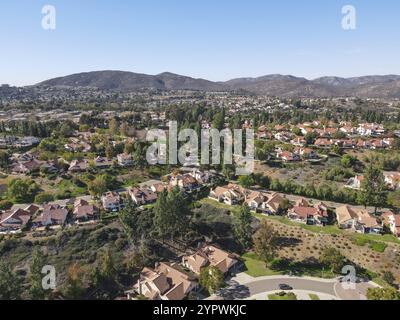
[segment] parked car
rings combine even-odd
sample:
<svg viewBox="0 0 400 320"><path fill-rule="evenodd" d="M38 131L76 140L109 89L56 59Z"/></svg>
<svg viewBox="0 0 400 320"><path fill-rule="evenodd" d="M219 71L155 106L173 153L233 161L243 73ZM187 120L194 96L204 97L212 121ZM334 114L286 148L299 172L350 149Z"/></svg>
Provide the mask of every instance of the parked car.
<svg viewBox="0 0 400 320"><path fill-rule="evenodd" d="M293 290L293 287L290 286L286 284L279 284L279 289L282 290Z"/></svg>

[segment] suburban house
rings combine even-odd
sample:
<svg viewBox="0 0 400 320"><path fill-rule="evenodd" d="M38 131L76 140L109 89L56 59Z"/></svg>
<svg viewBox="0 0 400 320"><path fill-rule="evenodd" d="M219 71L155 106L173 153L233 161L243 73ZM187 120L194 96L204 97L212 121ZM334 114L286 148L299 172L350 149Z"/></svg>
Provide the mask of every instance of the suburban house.
<svg viewBox="0 0 400 320"><path fill-rule="evenodd" d="M12 210L7 211L0 215L0 232L12 232L19 231L29 223L34 215L39 211L39 207L32 205L28 205L25 209L19 208Z"/></svg>
<svg viewBox="0 0 400 320"><path fill-rule="evenodd" d="M44 162L42 166L41 165L41 170L43 170L48 173L54 174L59 172L61 170L58 168L58 164L55 161L51 160L49 161Z"/></svg>
<svg viewBox="0 0 400 320"><path fill-rule="evenodd" d="M20 138L16 141L14 145L18 148L24 148L31 147L40 143L41 139L36 137L30 136L26 136L21 138Z"/></svg>
<svg viewBox="0 0 400 320"><path fill-rule="evenodd" d="M395 190L400 189L400 173L398 172L395 173L387 174L384 175L386 184L393 190Z"/></svg>
<svg viewBox="0 0 400 320"><path fill-rule="evenodd" d="M166 185L162 182L158 180L149 180L149 181L138 184L141 189L146 189L150 190L155 193L160 193L164 191L166 187Z"/></svg>
<svg viewBox="0 0 400 320"><path fill-rule="evenodd" d="M263 207L264 203L268 201L268 196L265 194L261 192L253 191L246 198L245 202L252 211L256 212L261 208Z"/></svg>
<svg viewBox="0 0 400 320"><path fill-rule="evenodd" d="M123 153L118 155L117 156L118 164L123 167L128 167L133 165L134 164L133 159L131 154Z"/></svg>
<svg viewBox="0 0 400 320"><path fill-rule="evenodd" d="M275 134L274 133L274 138L279 141L286 142L288 142L292 140L294 135L290 132L286 132L287 131L283 132L279 132Z"/></svg>
<svg viewBox="0 0 400 320"><path fill-rule="evenodd" d="M119 212L123 207L123 202L121 199L119 194L115 192L111 191L109 191L102 195L101 199L103 207L107 212Z"/></svg>
<svg viewBox="0 0 400 320"><path fill-rule="evenodd" d="M322 148L329 148L333 146L333 142L329 139L323 138L319 138L321 139L317 139L314 143L314 146Z"/></svg>
<svg viewBox="0 0 400 320"><path fill-rule="evenodd" d="M350 178L345 187L357 190L360 190L363 182L364 180L364 176L360 175L357 175L356 177Z"/></svg>
<svg viewBox="0 0 400 320"><path fill-rule="evenodd" d="M91 146L87 143L86 142L74 141L76 142L69 143L64 145L65 150L72 152L88 152L91 150Z"/></svg>
<svg viewBox="0 0 400 320"><path fill-rule="evenodd" d="M164 191L166 187L162 182L158 182L160 183L155 183L151 185L149 189L153 192L158 193L160 193Z"/></svg>
<svg viewBox="0 0 400 320"><path fill-rule="evenodd" d="M78 200L74 203L74 207L73 216L74 220L78 222L84 222L98 219L100 216L100 212L99 208L95 206L90 204L85 200L80 199L82 200Z"/></svg>
<svg viewBox="0 0 400 320"><path fill-rule="evenodd" d="M213 179L214 175L208 171L205 171L205 172L195 169L193 171L189 173L192 177L196 179L197 182L201 185L206 185L211 183Z"/></svg>
<svg viewBox="0 0 400 320"><path fill-rule="evenodd" d="M327 225L328 221L328 213L322 206L316 206L312 207L308 206L296 206L288 210L288 218L292 220L310 225L318 225L323 226Z"/></svg>
<svg viewBox="0 0 400 320"><path fill-rule="evenodd" d="M304 147L307 143L307 142L303 136L296 136L292 141L291 139L291 144L296 145L294 146Z"/></svg>
<svg viewBox="0 0 400 320"><path fill-rule="evenodd" d="M385 212L382 217L384 218L384 223L391 231L396 237L400 238L400 215L397 215L390 211L389 212Z"/></svg>
<svg viewBox="0 0 400 320"><path fill-rule="evenodd" d="M170 180L169 185L172 187L176 187L176 186L183 190L188 191L193 191L199 188L200 186L198 182L192 175L188 174L176 174L178 175L173 175Z"/></svg>
<svg viewBox="0 0 400 320"><path fill-rule="evenodd" d="M296 147L293 153L306 159L313 159L318 158L318 154L313 150L310 148Z"/></svg>
<svg viewBox="0 0 400 320"><path fill-rule="evenodd" d="M84 159L85 160L75 160L71 161L70 166L68 170L71 172L81 172L87 170L89 167L88 161Z"/></svg>
<svg viewBox="0 0 400 320"><path fill-rule="evenodd" d="M133 292L142 295L151 300L181 300L188 296L192 291L197 290L198 284L195 278L183 271L179 265L175 264L160 263L155 269L145 268L141 271L139 280L135 286ZM130 299L131 292L128 292L128 299Z"/></svg>
<svg viewBox="0 0 400 320"><path fill-rule="evenodd" d="M285 201L285 199L277 193L266 193L254 191L247 196L245 201L251 210L255 212L260 212L266 214L276 214L283 205Z"/></svg>
<svg viewBox="0 0 400 320"><path fill-rule="evenodd" d="M297 154L287 151L278 151L277 154L277 158L283 160L281 161L287 162L300 161L300 156Z"/></svg>
<svg viewBox="0 0 400 320"><path fill-rule="evenodd" d="M372 233L373 234L380 234L383 229L382 225L378 222L376 218L371 215L368 211L364 209L356 208L346 205L336 209L336 216L339 227L343 229L351 229L358 232L366 234Z"/></svg>
<svg viewBox="0 0 400 320"><path fill-rule="evenodd" d="M370 123L362 123L364 124L359 124L359 126L357 129L358 134L362 136L381 135L385 133L385 131L384 126L380 124Z"/></svg>
<svg viewBox="0 0 400 320"><path fill-rule="evenodd" d="M340 128L339 130L344 133L348 135L351 135L355 134L357 130L350 124L346 124L346 125Z"/></svg>
<svg viewBox="0 0 400 320"><path fill-rule="evenodd" d="M36 171L39 171L44 162L36 159L34 159L24 162L19 162L13 165L11 171L12 169L12 173L17 174L29 174Z"/></svg>
<svg viewBox="0 0 400 320"><path fill-rule="evenodd" d="M272 193L269 197L267 201L268 202L265 202L262 208L263 208L263 213L266 214L277 214L280 209L282 209L283 206L287 200L279 194L277 193Z"/></svg>
<svg viewBox="0 0 400 320"><path fill-rule="evenodd" d="M295 203L295 206L300 207L309 207L310 205L310 204L307 199L303 198L298 199Z"/></svg>
<svg viewBox="0 0 400 320"><path fill-rule="evenodd" d="M157 194L150 190L143 188L130 188L128 192L132 200L135 204L140 206L156 202L157 198Z"/></svg>
<svg viewBox="0 0 400 320"><path fill-rule="evenodd" d="M36 227L43 227L55 225L64 225L66 221L68 214L68 210L59 206L60 205L45 205L42 213L40 216L33 220L33 226Z"/></svg>
<svg viewBox="0 0 400 320"><path fill-rule="evenodd" d="M202 268L209 266L217 267L224 275L231 271L237 266L239 262L236 256L229 253L215 246L211 245L206 245L195 253L189 255L183 256L182 261L182 265L189 269L196 274L200 274Z"/></svg>
<svg viewBox="0 0 400 320"><path fill-rule="evenodd" d="M245 199L245 194L244 189L237 185L231 184L228 185L223 187L216 187L215 189L211 189L209 196L210 199L215 200L219 202L222 202L228 205L234 205L239 203Z"/></svg>
<svg viewBox="0 0 400 320"><path fill-rule="evenodd" d="M112 165L112 161L107 159L107 158L99 156L98 156L94 159L94 163L97 168L106 168L111 166Z"/></svg>
<svg viewBox="0 0 400 320"><path fill-rule="evenodd" d="M335 144L344 149L354 149L355 145L356 147L356 142L354 140L350 139L340 139L336 141Z"/></svg>

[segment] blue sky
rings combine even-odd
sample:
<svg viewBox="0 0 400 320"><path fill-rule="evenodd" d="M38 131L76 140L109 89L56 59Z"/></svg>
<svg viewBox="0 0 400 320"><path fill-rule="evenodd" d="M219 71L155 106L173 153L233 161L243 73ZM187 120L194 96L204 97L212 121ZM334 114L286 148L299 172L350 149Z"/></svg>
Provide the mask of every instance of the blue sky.
<svg viewBox="0 0 400 320"><path fill-rule="evenodd" d="M31 84L50 78L84 71L103 70L122 70L152 74L157 74L166 71L213 80L226 80L237 77L259 76L272 73L291 74L308 78L313 78L325 75L354 76L373 74L400 74L400 2L396 0L301 0L140 0L28 0L0 0L0 83L19 85ZM357 10L357 30L346 31L341 28L342 6L352 4ZM54 5L57 11L57 28L52 32L41 28L42 8L46 4Z"/></svg>

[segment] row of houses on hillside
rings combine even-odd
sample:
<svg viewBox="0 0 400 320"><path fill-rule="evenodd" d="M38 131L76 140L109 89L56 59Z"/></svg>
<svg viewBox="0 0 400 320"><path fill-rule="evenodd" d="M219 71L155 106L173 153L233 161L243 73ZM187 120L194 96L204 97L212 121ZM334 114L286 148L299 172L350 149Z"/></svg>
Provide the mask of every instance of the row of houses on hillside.
<svg viewBox="0 0 400 320"><path fill-rule="evenodd" d="M302 198L292 204L284 197L277 193L269 192L252 191L232 183L225 186L219 186L210 190L209 199L229 205L238 205L243 203L247 204L251 211L265 214L267 215L280 213L284 213L282 209L287 210L287 218L293 221L310 225L324 226L334 222L335 216L339 227L343 229L347 229L366 234L382 234L384 230L384 223L371 214L366 209L356 208L346 205L339 207L335 211L323 202L319 202L312 204L307 200ZM397 236L399 217L393 214L386 221L393 233Z"/></svg>
<svg viewBox="0 0 400 320"><path fill-rule="evenodd" d="M18 137L16 136L3 136L1 137L0 138L0 148L28 148L33 147L39 144L41 140L40 138L31 136Z"/></svg>
<svg viewBox="0 0 400 320"><path fill-rule="evenodd" d="M314 146L320 148L330 148L334 146L337 146L343 149L373 149L371 150L392 148L394 142L394 138L371 139L367 140L363 139L337 139L319 138L314 141Z"/></svg>
<svg viewBox="0 0 400 320"><path fill-rule="evenodd" d="M329 220L328 221L329 216L328 212L329 208L325 203L321 202L316 203L315 205L312 205L304 198L297 201L295 205L288 210L288 218L294 221L304 223L308 225L312 225L325 226L328 224Z"/></svg>
<svg viewBox="0 0 400 320"><path fill-rule="evenodd" d="M260 212L266 214L274 214L278 213L279 209L282 208L285 203L285 199L277 193L269 193L265 192L253 191L243 188L236 184L230 184L223 186L219 186L211 190L209 194L209 198L216 201L230 205L236 205L245 202L249 206L250 210L256 212Z"/></svg>
<svg viewBox="0 0 400 320"><path fill-rule="evenodd" d="M163 182L157 180L153 180L142 183L136 187L128 188L128 195L137 206L141 206L151 204L157 201L157 195L165 190L171 190L176 187L185 192L191 193L199 190L203 187L212 183L214 175L207 171L202 171L195 169L188 173L173 174L169 176L168 182L163 183ZM108 212L119 212L125 205L123 199L118 192L108 191L102 195L101 200L103 208Z"/></svg>
<svg viewBox="0 0 400 320"><path fill-rule="evenodd" d="M237 256L223 250L214 245L204 245L195 252L183 256L180 264L176 263L168 263L164 262L157 264L154 269L145 267L140 273L139 278L133 289L127 292L129 299L133 299L135 295L139 294L151 300L182 300L188 297L191 292L197 292L200 288L198 279L202 269L211 266L218 268L225 276L230 273L236 271L240 264Z"/></svg>
<svg viewBox="0 0 400 320"><path fill-rule="evenodd" d="M394 190L399 190L400 188L400 175L399 171L394 173L384 173L384 179L386 184L389 189ZM364 176L362 175L357 175L354 177L350 178L345 186L345 187L353 189L358 190L362 189L362 185L364 180Z"/></svg>
<svg viewBox="0 0 400 320"><path fill-rule="evenodd" d="M33 230L44 227L59 226L63 226L68 223L79 223L98 220L100 217L100 211L98 207L83 199L79 199L71 204L67 201L63 203L51 203L41 206L32 204L23 206L15 206L15 207L3 212L0 216L0 232L5 233L14 233L28 228Z"/></svg>

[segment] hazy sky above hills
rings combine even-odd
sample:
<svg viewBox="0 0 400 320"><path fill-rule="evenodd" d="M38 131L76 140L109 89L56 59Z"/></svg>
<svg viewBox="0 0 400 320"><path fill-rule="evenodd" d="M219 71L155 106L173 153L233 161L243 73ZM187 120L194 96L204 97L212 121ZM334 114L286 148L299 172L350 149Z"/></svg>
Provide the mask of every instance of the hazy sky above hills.
<svg viewBox="0 0 400 320"><path fill-rule="evenodd" d="M227 80L231 78L257 76L274 73L289 74L311 78L328 75L334 75L347 77L371 74L400 74L400 2L396 0L350 0L346 1L296 0L144 0L140 1L130 0L44 0L0 0L0 83L19 85L33 84L46 79L78 72L111 69L156 74L166 71L212 80ZM357 8L357 30L344 31L341 26L342 15L341 10L347 3ZM57 24L55 31L47 31L41 28L42 7L48 4L54 5L57 11Z"/></svg>

